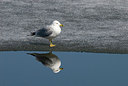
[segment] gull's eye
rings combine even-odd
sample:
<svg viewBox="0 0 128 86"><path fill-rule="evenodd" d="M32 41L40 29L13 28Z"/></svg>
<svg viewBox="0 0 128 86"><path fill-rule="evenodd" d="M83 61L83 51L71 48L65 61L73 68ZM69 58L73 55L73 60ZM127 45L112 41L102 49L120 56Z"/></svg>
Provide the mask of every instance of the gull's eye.
<svg viewBox="0 0 128 86"><path fill-rule="evenodd" d="M57 22L56 24L58 24Z"/></svg>

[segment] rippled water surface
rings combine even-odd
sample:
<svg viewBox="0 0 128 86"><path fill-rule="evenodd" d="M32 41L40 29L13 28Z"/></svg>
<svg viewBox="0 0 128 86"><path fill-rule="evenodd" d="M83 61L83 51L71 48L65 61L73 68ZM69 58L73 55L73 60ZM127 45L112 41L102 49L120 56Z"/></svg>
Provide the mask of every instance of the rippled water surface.
<svg viewBox="0 0 128 86"><path fill-rule="evenodd" d="M33 52L26 51L28 52L22 51L18 51L16 52L0 52L0 86L84 86L128 86L128 55L126 54L107 54L95 53L91 53L63 52L45 52L31 51ZM61 63L60 68L65 68L58 73L54 73L49 67L46 67L51 64L55 64L57 63Z"/></svg>

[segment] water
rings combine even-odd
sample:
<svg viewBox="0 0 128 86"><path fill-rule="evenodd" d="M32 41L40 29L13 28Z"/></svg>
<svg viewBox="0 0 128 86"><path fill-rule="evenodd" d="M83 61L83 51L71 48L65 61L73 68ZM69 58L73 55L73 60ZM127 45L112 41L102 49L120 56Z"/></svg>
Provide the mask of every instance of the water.
<svg viewBox="0 0 128 86"><path fill-rule="evenodd" d="M128 62L128 55L126 54L112 54L94 53L90 53L70 52L52 52L51 55L47 54L50 52L26 51L19 51L15 52L11 51L12 52L0 52L0 86L61 86L88 86L128 86L128 66L127 68ZM31 55L28 55L34 53L34 55L40 54L40 57L43 56L42 58L52 56L48 58L55 58L62 62L60 67L65 68L62 70L58 73L53 73L53 71L49 68L42 64L41 61L37 60L37 58Z"/></svg>

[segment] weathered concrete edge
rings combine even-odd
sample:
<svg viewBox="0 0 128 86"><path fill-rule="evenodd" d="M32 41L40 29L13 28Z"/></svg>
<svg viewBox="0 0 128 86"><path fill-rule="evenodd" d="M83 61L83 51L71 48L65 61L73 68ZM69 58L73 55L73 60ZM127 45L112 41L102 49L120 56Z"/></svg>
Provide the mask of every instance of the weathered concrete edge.
<svg viewBox="0 0 128 86"><path fill-rule="evenodd" d="M109 46L104 47L88 46L82 46L80 45L74 46L75 44L74 45L69 43L68 45L66 44L62 44L58 42L56 43L57 45L56 47L50 48L48 43L45 41L43 42L45 43L38 44L40 43L30 44L30 42L14 41L8 42L10 41L6 41L5 43L0 44L0 51L50 51L48 50L63 52L85 52L100 53L104 53L119 54L128 54L128 51L126 47L126 49L122 48L120 48Z"/></svg>

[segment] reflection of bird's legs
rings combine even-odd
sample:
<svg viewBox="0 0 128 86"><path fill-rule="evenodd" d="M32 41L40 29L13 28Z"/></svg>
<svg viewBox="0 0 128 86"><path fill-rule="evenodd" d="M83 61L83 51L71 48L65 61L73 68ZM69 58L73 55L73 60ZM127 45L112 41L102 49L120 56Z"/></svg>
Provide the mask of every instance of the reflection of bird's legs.
<svg viewBox="0 0 128 86"><path fill-rule="evenodd" d="M54 47L56 45L52 44L52 40L49 40L50 44L50 47Z"/></svg>
<svg viewBox="0 0 128 86"><path fill-rule="evenodd" d="M49 48L49 54L52 54L53 49L52 51L52 49L54 48Z"/></svg>

